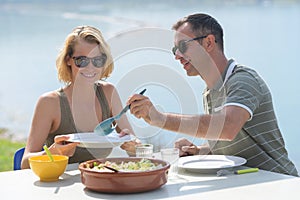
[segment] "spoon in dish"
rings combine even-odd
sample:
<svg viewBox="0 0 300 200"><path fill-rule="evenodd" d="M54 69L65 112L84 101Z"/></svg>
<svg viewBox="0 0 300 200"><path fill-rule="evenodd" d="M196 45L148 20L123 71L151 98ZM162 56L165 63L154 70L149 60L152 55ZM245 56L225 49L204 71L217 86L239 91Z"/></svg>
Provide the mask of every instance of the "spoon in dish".
<svg viewBox="0 0 300 200"><path fill-rule="evenodd" d="M53 157L51 153L46 145L44 145L43 148L51 161L53 162L54 161Z"/></svg>
<svg viewBox="0 0 300 200"><path fill-rule="evenodd" d="M127 112L130 108L130 104L123 108L123 109L119 114L113 117L109 118L105 120L100 123L95 127L94 132L95 133L102 136L105 136L111 133L116 128L117 124L113 125L113 122L116 120L120 119L123 114ZM146 89L143 89L139 94L143 95L145 93Z"/></svg>
<svg viewBox="0 0 300 200"><path fill-rule="evenodd" d="M108 166L104 165L104 167L116 173L120 172L119 171L119 170L116 169Z"/></svg>

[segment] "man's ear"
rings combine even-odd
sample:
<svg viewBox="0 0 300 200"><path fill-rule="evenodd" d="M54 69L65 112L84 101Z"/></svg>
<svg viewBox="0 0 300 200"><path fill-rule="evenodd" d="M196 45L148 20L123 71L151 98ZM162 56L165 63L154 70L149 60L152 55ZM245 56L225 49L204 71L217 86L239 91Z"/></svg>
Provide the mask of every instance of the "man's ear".
<svg viewBox="0 0 300 200"><path fill-rule="evenodd" d="M203 39L203 44L202 44L206 50L207 52L211 52L216 46L216 41L215 43L216 39L215 36L213 34L209 34L206 38Z"/></svg>

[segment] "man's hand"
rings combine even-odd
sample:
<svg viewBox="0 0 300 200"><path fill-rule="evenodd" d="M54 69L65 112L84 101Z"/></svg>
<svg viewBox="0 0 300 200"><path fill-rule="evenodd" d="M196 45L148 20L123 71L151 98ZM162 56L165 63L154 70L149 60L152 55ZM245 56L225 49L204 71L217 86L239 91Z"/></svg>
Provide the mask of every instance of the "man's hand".
<svg viewBox="0 0 300 200"><path fill-rule="evenodd" d="M127 102L127 104L131 104L130 109L131 113L136 117L139 118L143 118L147 123L151 124L151 121L158 115L158 111L157 111L148 97L143 95L137 94L135 94L129 98Z"/></svg>
<svg viewBox="0 0 300 200"><path fill-rule="evenodd" d="M178 139L175 143L175 147L179 149L179 155L182 156L194 155L198 155L200 150L199 147L198 147L192 143L188 140L184 138L182 138Z"/></svg>

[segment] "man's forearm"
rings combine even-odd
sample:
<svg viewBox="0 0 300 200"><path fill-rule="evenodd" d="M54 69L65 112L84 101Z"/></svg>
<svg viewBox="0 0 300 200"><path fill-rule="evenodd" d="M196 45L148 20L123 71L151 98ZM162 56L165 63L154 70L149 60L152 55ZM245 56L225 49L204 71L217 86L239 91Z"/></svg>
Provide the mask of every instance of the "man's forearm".
<svg viewBox="0 0 300 200"><path fill-rule="evenodd" d="M183 133L195 137L209 139L213 140L220 139L227 140L222 133L225 123L225 117L222 115L205 115L207 114L201 115L185 115L169 113L161 113L151 120L151 125L157 126L167 130Z"/></svg>
<svg viewBox="0 0 300 200"><path fill-rule="evenodd" d="M198 130L200 126L199 125L199 116L187 115L176 114L170 113L160 113L155 119L151 120L151 125L152 125L163 128L164 129L176 132L184 133L193 136L197 136Z"/></svg>

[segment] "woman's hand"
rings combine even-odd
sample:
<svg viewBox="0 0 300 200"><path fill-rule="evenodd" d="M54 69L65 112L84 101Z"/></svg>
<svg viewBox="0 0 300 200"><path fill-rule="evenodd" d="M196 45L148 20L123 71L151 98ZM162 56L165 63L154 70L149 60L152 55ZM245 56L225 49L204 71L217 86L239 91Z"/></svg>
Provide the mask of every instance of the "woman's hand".
<svg viewBox="0 0 300 200"><path fill-rule="evenodd" d="M180 156L197 155L199 154L200 148L195 145L188 140L184 138L182 138L178 139L175 143L175 147L179 149L180 152L179 153Z"/></svg>
<svg viewBox="0 0 300 200"><path fill-rule="evenodd" d="M49 148L50 152L53 154L65 155L69 157L73 156L74 152L75 154L76 147L79 143L74 142L68 143L65 142L70 138L68 135L59 135L54 138L54 142Z"/></svg>
<svg viewBox="0 0 300 200"><path fill-rule="evenodd" d="M130 135L130 133L129 129L122 129L120 133L119 132L119 137L124 137L122 136Z"/></svg>
<svg viewBox="0 0 300 200"><path fill-rule="evenodd" d="M141 143L139 139L135 138L137 139L131 141L125 142L120 146L121 148L122 149L126 151L129 156L135 156L136 154L135 147L136 145ZM129 130L127 129L123 129L120 133L120 137L122 137L126 135L130 135Z"/></svg>
<svg viewBox="0 0 300 200"><path fill-rule="evenodd" d="M138 139L137 140L133 140L131 141L125 142L120 146L121 148L122 149L126 151L129 156L134 156L136 155L136 151L135 147L136 145L141 143Z"/></svg>

